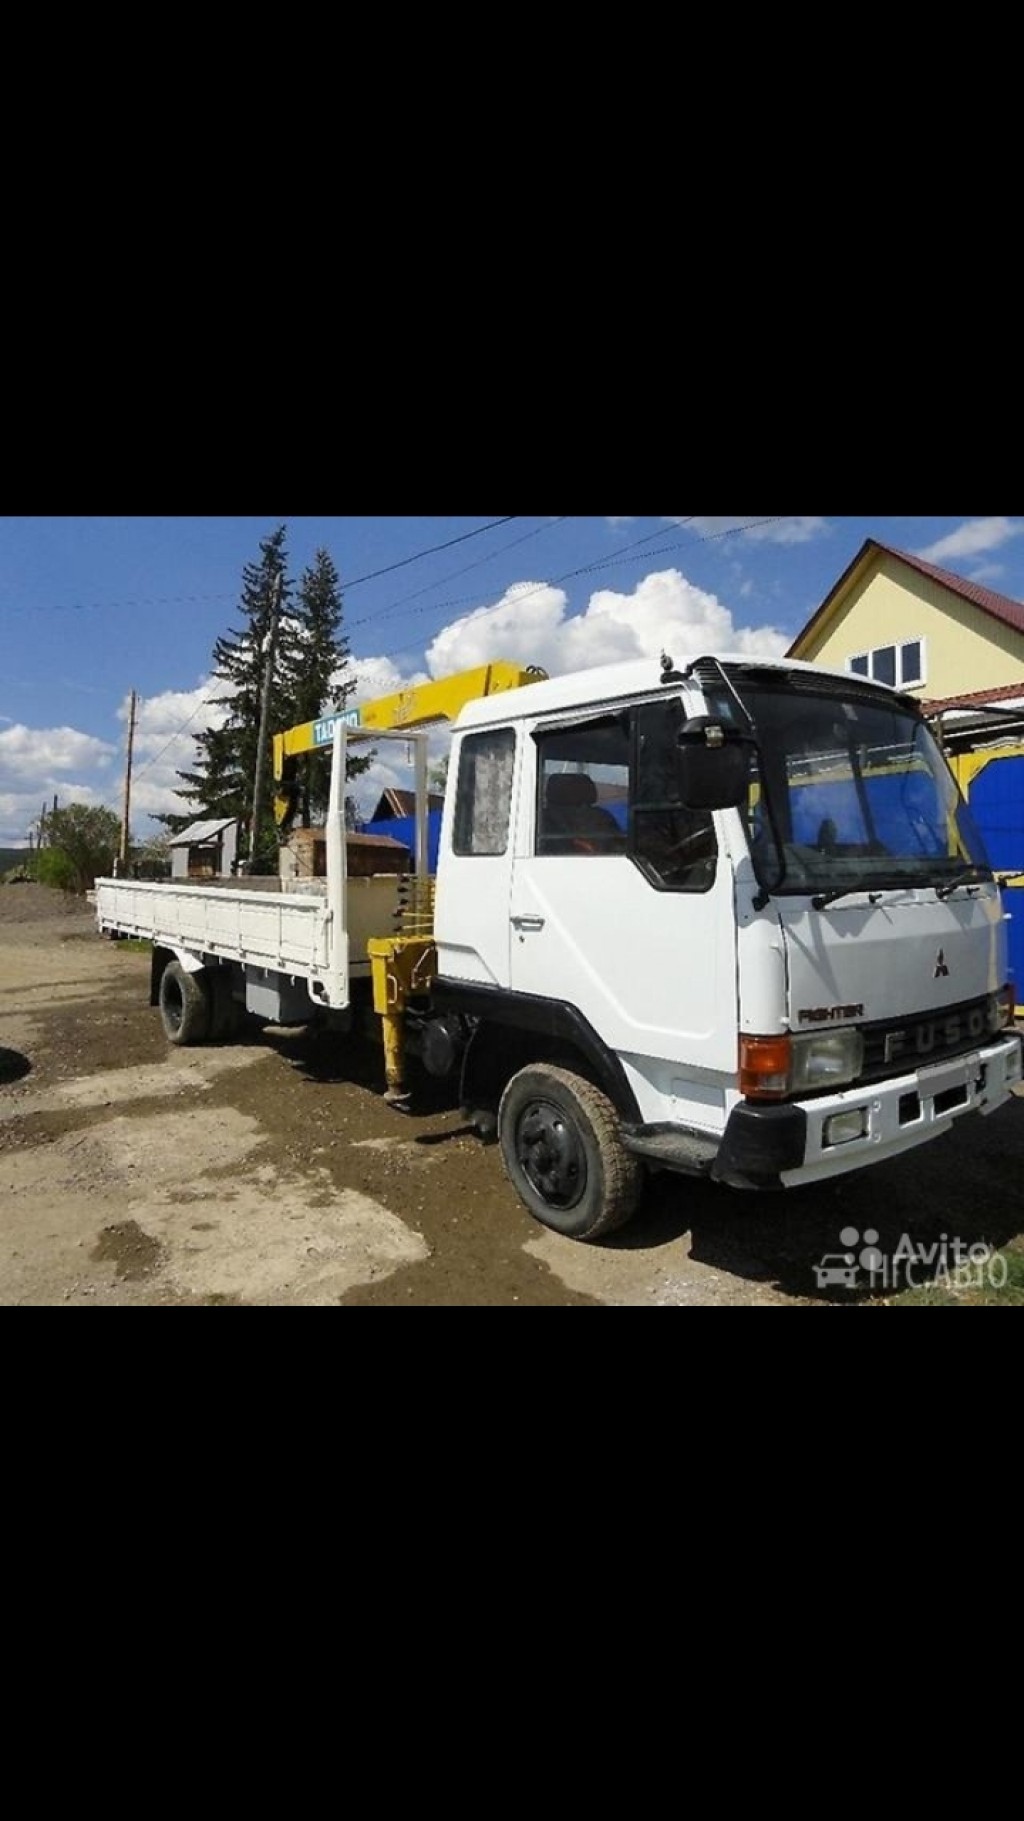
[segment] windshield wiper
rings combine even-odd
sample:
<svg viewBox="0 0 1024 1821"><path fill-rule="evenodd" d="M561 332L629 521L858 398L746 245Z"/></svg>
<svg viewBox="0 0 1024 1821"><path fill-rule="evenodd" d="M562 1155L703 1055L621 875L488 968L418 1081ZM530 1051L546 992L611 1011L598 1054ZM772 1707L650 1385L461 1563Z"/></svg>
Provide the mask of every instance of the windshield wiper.
<svg viewBox="0 0 1024 1821"><path fill-rule="evenodd" d="M964 866L950 878L942 882L936 882L934 887L938 900L944 900L960 886L972 882L982 883L991 881L994 877L991 868L977 863L971 863Z"/></svg>
<svg viewBox="0 0 1024 1821"><path fill-rule="evenodd" d="M868 891L865 885L854 884L814 895L811 900L812 907L816 910L823 910L843 898L857 894L866 894L869 906L878 903L885 894L881 891Z"/></svg>

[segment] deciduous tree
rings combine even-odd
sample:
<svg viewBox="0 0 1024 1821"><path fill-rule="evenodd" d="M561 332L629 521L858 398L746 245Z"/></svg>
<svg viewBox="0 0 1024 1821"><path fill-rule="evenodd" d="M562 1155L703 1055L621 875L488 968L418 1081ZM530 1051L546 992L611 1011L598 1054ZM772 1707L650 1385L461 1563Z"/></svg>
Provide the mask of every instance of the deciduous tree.
<svg viewBox="0 0 1024 1821"><path fill-rule="evenodd" d="M37 856L37 876L40 882L83 894L92 888L97 877L111 874L120 847L121 827L118 817L108 809L77 804L51 810L45 817L42 832L43 845Z"/></svg>

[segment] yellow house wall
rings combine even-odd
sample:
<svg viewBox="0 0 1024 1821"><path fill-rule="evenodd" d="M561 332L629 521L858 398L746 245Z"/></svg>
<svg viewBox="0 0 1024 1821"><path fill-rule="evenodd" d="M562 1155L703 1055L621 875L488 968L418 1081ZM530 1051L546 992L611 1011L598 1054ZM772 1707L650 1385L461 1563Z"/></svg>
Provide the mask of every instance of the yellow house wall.
<svg viewBox="0 0 1024 1821"><path fill-rule="evenodd" d="M886 557L863 578L856 578L824 627L796 653L800 658L843 672L850 657L870 649L919 638L925 639L925 682L909 692L924 698L940 699L1021 682L1024 677L1024 635L996 621L938 583Z"/></svg>

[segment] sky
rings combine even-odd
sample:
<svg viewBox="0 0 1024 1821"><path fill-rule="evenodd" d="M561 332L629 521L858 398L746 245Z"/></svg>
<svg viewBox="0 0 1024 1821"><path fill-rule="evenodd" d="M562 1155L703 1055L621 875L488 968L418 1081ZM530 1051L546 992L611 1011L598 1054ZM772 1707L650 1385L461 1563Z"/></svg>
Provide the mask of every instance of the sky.
<svg viewBox="0 0 1024 1821"><path fill-rule="evenodd" d="M1024 600L1024 517L314 517L283 514L269 517L0 517L0 847L25 847L45 805L98 804L123 813L130 695L138 698L132 769L131 836L140 843L161 832L154 814L190 809L176 798L176 772L194 767L196 733L211 722L215 639L239 633L243 568L260 561L260 541L285 526L289 573L295 580L324 548L341 576L355 702L495 659L538 665L553 675L666 651L678 662L706 651L778 656L787 649L869 537ZM354 790L360 812L369 814L386 784L407 784L402 749L389 744Z"/></svg>

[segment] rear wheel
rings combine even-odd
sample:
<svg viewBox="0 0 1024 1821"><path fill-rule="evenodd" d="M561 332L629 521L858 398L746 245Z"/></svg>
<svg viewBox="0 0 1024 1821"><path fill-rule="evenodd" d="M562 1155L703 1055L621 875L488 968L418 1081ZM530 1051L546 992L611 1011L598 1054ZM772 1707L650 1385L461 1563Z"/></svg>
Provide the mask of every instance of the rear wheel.
<svg viewBox="0 0 1024 1821"><path fill-rule="evenodd" d="M203 1043L209 1035L211 1008L208 982L203 974L190 973L177 961L171 961L161 975L159 991L159 1007L164 1033L171 1044L184 1047Z"/></svg>
<svg viewBox="0 0 1024 1821"><path fill-rule="evenodd" d="M562 1067L530 1065L512 1077L502 1097L498 1118L498 1133L505 1170L531 1215L565 1237L592 1241L627 1223L637 1207L643 1180L642 1165L623 1148L616 1113L609 1099L589 1081Z"/></svg>

